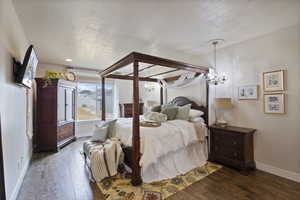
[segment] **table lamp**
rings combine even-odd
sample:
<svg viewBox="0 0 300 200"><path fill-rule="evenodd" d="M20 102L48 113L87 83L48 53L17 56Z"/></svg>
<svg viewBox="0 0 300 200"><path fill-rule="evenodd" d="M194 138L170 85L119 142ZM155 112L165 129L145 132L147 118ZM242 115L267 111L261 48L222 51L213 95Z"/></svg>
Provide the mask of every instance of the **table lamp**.
<svg viewBox="0 0 300 200"><path fill-rule="evenodd" d="M221 111L221 114L219 119L218 120L217 113L216 114L216 124L222 127L226 127L228 123L227 122L224 118L224 113L226 110L230 110L233 106L231 102L231 98L215 98L215 107L216 109Z"/></svg>

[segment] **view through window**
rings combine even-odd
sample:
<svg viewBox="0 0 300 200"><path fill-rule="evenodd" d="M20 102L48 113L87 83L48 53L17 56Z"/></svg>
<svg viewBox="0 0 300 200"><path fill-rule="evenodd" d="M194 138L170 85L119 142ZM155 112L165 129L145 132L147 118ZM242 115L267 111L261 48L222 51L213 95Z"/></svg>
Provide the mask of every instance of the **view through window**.
<svg viewBox="0 0 300 200"><path fill-rule="evenodd" d="M77 106L77 119L80 120L90 120L101 119L101 113L102 107L101 109L102 95L102 85L93 83L79 83L78 85ZM106 100L106 117L109 118L113 118L114 112L114 92L113 88L114 88L112 84L106 84L105 86Z"/></svg>

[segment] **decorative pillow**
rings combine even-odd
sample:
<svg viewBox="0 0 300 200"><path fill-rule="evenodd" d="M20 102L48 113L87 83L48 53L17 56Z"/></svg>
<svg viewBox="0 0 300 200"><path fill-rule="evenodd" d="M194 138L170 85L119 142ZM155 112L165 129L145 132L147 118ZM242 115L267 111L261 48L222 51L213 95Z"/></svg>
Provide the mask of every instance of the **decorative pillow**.
<svg viewBox="0 0 300 200"><path fill-rule="evenodd" d="M174 104L170 103L169 104L165 104L161 105L161 110L168 108L174 107L178 107Z"/></svg>
<svg viewBox="0 0 300 200"><path fill-rule="evenodd" d="M176 114L176 119L187 120L189 120L189 115L191 108L191 104L190 104L183 106L179 106L178 109L177 116Z"/></svg>
<svg viewBox="0 0 300 200"><path fill-rule="evenodd" d="M113 119L115 120L108 120L103 122L99 125L95 125L101 127L102 127L106 126L107 128L107 138L109 138L113 137L113 132L114 126L117 120L118 119Z"/></svg>
<svg viewBox="0 0 300 200"><path fill-rule="evenodd" d="M93 142L97 142L99 141L103 142L107 139L108 127L106 126L101 126L95 125L95 126L92 138L89 140Z"/></svg>
<svg viewBox="0 0 300 200"><path fill-rule="evenodd" d="M151 109L152 112L161 112L161 105L156 105L158 106L153 106Z"/></svg>
<svg viewBox="0 0 300 200"><path fill-rule="evenodd" d="M149 120L157 122L163 122L167 121L167 115L163 114L164 113L154 112L148 112L143 115L145 120L147 120L145 121Z"/></svg>
<svg viewBox="0 0 300 200"><path fill-rule="evenodd" d="M193 109L190 109L189 116L191 118L200 117L204 115L204 113L202 111Z"/></svg>
<svg viewBox="0 0 300 200"><path fill-rule="evenodd" d="M174 120L176 117L178 111L178 107L174 106L169 107L163 108L162 109L161 113L165 114L166 116L167 114L167 119L170 120Z"/></svg>

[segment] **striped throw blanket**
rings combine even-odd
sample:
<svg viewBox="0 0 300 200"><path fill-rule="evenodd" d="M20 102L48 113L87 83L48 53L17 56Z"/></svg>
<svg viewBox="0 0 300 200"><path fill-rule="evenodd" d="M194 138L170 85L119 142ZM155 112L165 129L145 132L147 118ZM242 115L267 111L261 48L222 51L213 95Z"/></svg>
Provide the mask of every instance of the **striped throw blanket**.
<svg viewBox="0 0 300 200"><path fill-rule="evenodd" d="M98 182L102 180L107 177L113 176L117 174L117 171L120 160L120 157L122 153L121 143L119 140L115 138L110 138L112 139L109 139L104 142L91 142L89 141L84 143L83 149L86 156L89 158L90 162L90 169L94 180Z"/></svg>

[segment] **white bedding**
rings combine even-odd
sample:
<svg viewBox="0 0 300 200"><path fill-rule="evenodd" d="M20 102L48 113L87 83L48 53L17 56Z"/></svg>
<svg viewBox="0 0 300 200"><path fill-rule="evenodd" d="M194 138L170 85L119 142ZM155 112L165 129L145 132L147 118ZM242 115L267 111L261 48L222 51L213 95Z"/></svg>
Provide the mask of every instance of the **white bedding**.
<svg viewBox="0 0 300 200"><path fill-rule="evenodd" d="M194 124L183 120L173 120L171 121L163 122L160 127L140 127L141 149L142 156L140 162L142 169L142 177L144 182L158 181L163 179L172 178L180 174L185 173L194 168L205 164L207 159L203 150L204 144L199 142L199 133L197 133ZM125 146L132 146L132 118L119 118L115 127L115 136L119 138ZM206 131L206 127L200 131Z"/></svg>

